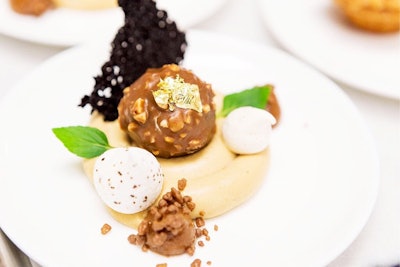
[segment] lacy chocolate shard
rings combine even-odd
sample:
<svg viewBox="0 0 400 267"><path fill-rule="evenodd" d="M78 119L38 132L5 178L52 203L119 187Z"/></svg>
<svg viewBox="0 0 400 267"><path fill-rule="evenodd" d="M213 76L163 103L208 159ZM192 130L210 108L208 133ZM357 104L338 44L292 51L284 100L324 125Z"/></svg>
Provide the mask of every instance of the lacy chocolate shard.
<svg viewBox="0 0 400 267"><path fill-rule="evenodd" d="M125 13L125 23L119 30L111 44L112 49L109 61L104 64L101 69L101 75L95 77L95 84L94 89L90 95L85 95L81 100L79 106L83 107L89 104L92 108L92 113L95 109L104 116L104 120L108 121L112 121L118 118L118 105L120 100L123 95L123 89L129 86L149 68L155 68L160 67L166 64L174 63L179 64L183 59L187 43L185 33L178 30L176 23L169 19L166 11L160 10L156 7L156 3L152 0L119 0L118 3Z"/></svg>

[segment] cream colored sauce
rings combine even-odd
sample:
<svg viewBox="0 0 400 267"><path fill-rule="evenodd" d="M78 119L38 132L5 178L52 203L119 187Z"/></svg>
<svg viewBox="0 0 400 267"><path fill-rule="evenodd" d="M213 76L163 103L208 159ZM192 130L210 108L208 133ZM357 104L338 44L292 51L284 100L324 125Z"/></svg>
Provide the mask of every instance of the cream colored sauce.
<svg viewBox="0 0 400 267"><path fill-rule="evenodd" d="M229 151L222 140L220 129L222 120L220 118L217 122L217 132L209 145L198 152L191 155L177 158L164 159L158 158L165 176L163 189L161 195L170 190L171 187L176 187L178 179L187 178L187 186L182 194L191 196L196 207L192 214L193 217L198 217L200 211L206 212L204 218L210 218L218 216L240 205L252 196L258 189L266 175L269 161L269 151L267 150L257 154L249 155L236 155ZM127 136L119 127L118 120L111 122L104 122L102 116L94 114L90 122L90 126L97 127L106 133L110 144L115 147L127 146L131 146ZM145 212L129 215L121 214L109 209L109 211L116 220L131 227L136 228L145 215ZM96 159L84 160L84 169L87 176L92 180L93 166Z"/></svg>
<svg viewBox="0 0 400 267"><path fill-rule="evenodd" d="M94 10L111 8L116 7L118 6L117 1L118 0L53 0L54 4L58 7L68 8L82 10Z"/></svg>

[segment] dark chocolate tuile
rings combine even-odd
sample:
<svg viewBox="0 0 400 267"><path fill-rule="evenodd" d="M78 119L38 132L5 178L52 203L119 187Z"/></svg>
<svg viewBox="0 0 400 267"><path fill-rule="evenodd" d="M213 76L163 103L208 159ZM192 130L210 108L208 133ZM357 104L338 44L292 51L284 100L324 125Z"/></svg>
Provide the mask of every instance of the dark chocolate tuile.
<svg viewBox="0 0 400 267"><path fill-rule="evenodd" d="M90 95L85 95L81 100L80 107L84 107L89 104L92 108L92 112L96 110L104 116L104 120L109 121L113 121L118 118L118 104L123 95L123 89L129 86L149 68L157 68L167 64L175 63L179 64L183 59L187 43L185 33L179 30L175 22L169 19L166 11L160 10L156 7L156 3L152 0L119 0L118 3L125 13L125 23L118 31L114 39L111 44L111 54L109 60L101 67L101 74L95 77L95 84L94 89Z"/></svg>

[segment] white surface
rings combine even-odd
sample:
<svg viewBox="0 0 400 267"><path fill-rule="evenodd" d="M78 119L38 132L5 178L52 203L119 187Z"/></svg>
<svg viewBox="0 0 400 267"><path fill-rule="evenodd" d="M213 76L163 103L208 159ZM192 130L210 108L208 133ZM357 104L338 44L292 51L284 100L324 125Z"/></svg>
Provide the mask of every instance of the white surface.
<svg viewBox="0 0 400 267"><path fill-rule="evenodd" d="M308 62L331 77L356 88L380 95L400 99L400 33L386 34L375 34L358 29L349 23L334 4L333 0L279 0L259 0L260 6L266 25L282 46L300 58Z"/></svg>
<svg viewBox="0 0 400 267"><path fill-rule="evenodd" d="M259 192L244 205L225 215L209 221L209 225L218 224L220 229L205 248L198 248L196 258L209 259L219 266L243 265L252 257L252 266L292 266L298 264L302 266L315 266L327 264L346 248L360 232L370 215L378 191L378 162L370 136L355 107L336 85L306 65L277 50L201 32L191 32L188 36L189 47L184 64L223 93L244 89L258 84L271 83L275 85L282 109L282 119L272 138L270 172ZM13 116L0 116L4 124L11 125L15 121L24 122L0 133L0 140L8 140L0 146L0 167L2 171L0 197L1 227L23 251L44 266L71 266L77 263L83 266L130 266L134 264L150 266L163 262L176 266L187 266L194 260L185 256L167 258L142 252L140 248L131 246L126 239L132 230L113 221L82 171L81 160L70 154L52 134L51 127L86 124L89 118L88 110L76 107L77 100L93 85L93 78L107 54L108 42L79 47L59 55L37 68L35 72L20 83L4 100L0 108L0 115L12 112ZM114 230L106 236L101 235L99 229L105 223L111 224ZM259 216L260 209L268 220L247 220ZM30 217L29 228L18 222ZM268 256L259 260L253 257L265 252ZM26 120L25 110L29 110L29 117L36 119ZM76 62L84 56L86 60L77 66ZM248 242L251 246L237 246L241 242ZM26 129L30 129L28 138L24 139ZM54 84L62 81L54 91ZM340 111L334 108L340 104Z"/></svg>
<svg viewBox="0 0 400 267"><path fill-rule="evenodd" d="M342 85L343 90L355 104L372 132L377 148L381 166L379 195L373 212L367 224L357 238L345 252L331 263L328 267L343 267L388 266L400 263L400 212L400 196L399 192L400 184L400 168L399 164L400 156L400 102L396 100L377 96L361 90L355 90L351 87ZM228 34L242 39L256 41L268 46L279 47L265 26L258 4L258 0L243 1L239 0L231 0L224 8L196 26L196 28ZM0 65L0 79L1 83L0 92L0 98L4 97L4 93L9 92L15 83L47 58L62 50L61 48L48 47L27 43L0 35L0 57L3 61Z"/></svg>
<svg viewBox="0 0 400 267"><path fill-rule="evenodd" d="M78 44L89 41L100 36L112 37L119 27L123 25L123 13L121 9L116 8L92 11L86 11L62 8L47 11L43 15L38 17L23 15L14 12L9 5L9 0L2 0L0 3L0 33L24 40L51 45L62 46L69 46ZM226 0L208 0L204 1L190 0L158 0L158 7L167 11L171 19L175 20L181 29L186 29L206 19L221 8L226 2Z"/></svg>

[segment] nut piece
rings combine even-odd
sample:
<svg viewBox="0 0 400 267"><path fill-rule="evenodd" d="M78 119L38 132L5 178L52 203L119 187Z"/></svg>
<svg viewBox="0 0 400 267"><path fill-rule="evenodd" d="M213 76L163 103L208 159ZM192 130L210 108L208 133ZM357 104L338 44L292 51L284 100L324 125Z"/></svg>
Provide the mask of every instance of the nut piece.
<svg viewBox="0 0 400 267"><path fill-rule="evenodd" d="M165 142L170 143L174 143L175 138L174 140L174 138L169 136L165 136L164 138Z"/></svg>
<svg viewBox="0 0 400 267"><path fill-rule="evenodd" d="M164 128L168 128L169 126L168 121L165 119L163 119L160 123L159 125Z"/></svg>
<svg viewBox="0 0 400 267"><path fill-rule="evenodd" d="M185 126L184 123L183 119L180 113L178 113L177 116L171 117L168 119L169 129L173 132L177 132L181 130Z"/></svg>
<svg viewBox="0 0 400 267"><path fill-rule="evenodd" d="M201 260L199 259L195 259L191 264L190 266L193 267L201 267Z"/></svg>
<svg viewBox="0 0 400 267"><path fill-rule="evenodd" d="M140 98L138 98L134 103L134 104L131 111L135 120L143 124L146 122L148 116L147 112L145 108L146 102L144 99Z"/></svg>
<svg viewBox="0 0 400 267"><path fill-rule="evenodd" d="M101 228L101 234L105 235L106 234L111 231L111 226L109 224L105 223Z"/></svg>

